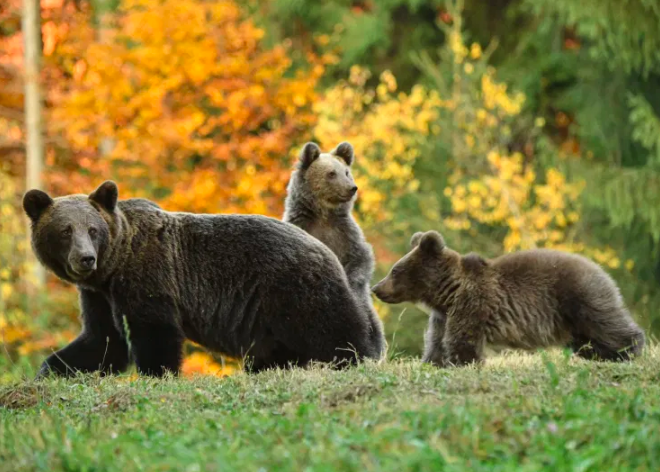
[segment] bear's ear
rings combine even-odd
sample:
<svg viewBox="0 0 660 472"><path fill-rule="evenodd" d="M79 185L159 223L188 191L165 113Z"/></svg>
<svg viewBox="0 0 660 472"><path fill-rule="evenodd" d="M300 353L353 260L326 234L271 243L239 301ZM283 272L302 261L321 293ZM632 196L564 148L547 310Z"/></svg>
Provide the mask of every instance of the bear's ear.
<svg viewBox="0 0 660 472"><path fill-rule="evenodd" d="M354 160L354 150L351 144L347 142L342 142L330 153L344 160L348 166L351 166Z"/></svg>
<svg viewBox="0 0 660 472"><path fill-rule="evenodd" d="M89 199L100 205L104 209L111 213L115 210L118 198L118 189L116 184L112 181L106 181L99 186L96 190L89 195Z"/></svg>
<svg viewBox="0 0 660 472"><path fill-rule="evenodd" d="M300 154L299 161L301 170L305 170L320 156L321 152L320 148L317 144L312 142L307 142L304 146Z"/></svg>
<svg viewBox="0 0 660 472"><path fill-rule="evenodd" d="M23 198L23 206L24 210L30 219L35 223L37 222L39 218L48 207L53 204L53 199L46 193L37 189L32 189L25 194Z"/></svg>
<svg viewBox="0 0 660 472"><path fill-rule="evenodd" d="M420 250L426 254L433 255L437 255L444 249L445 245L444 241L441 235L435 231L427 231L421 238L419 242L419 246Z"/></svg>
<svg viewBox="0 0 660 472"><path fill-rule="evenodd" d="M415 233L414 233L410 240L410 248L411 250L418 246L421 239L424 234L423 232L417 232Z"/></svg>

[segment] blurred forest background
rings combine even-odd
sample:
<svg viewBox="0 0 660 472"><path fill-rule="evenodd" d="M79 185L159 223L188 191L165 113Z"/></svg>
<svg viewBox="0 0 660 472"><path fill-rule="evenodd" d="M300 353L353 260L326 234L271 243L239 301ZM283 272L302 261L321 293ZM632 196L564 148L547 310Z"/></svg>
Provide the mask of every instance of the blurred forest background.
<svg viewBox="0 0 660 472"><path fill-rule="evenodd" d="M41 0L40 80L43 103L43 188L54 194L88 193L106 178L117 180L121 197L140 196L154 199L169 211L261 213L281 218L287 180L301 144L312 139L328 150L344 139L356 148L355 174L360 190L355 212L377 254L379 277L406 251L412 232L437 228L455 249L491 255L531 247L553 247L582 253L601 263L618 282L635 316L652 334L660 331L660 28L660 4L655 0L230 0ZM26 188L25 62L20 0L4 0L0 8L0 379L21 372L30 374L46 353L67 343L79 331L76 291L49 275L43 287L34 276L20 199ZM393 353L420 354L426 316L415 308L378 305ZM230 373L233 366L190 345L183 372Z"/></svg>

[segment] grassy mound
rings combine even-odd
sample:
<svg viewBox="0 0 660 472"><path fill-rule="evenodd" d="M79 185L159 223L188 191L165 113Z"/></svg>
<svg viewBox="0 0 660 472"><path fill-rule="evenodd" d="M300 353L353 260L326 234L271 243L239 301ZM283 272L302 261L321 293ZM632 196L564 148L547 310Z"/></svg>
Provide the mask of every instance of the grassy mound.
<svg viewBox="0 0 660 472"><path fill-rule="evenodd" d="M483 368L436 369L414 360L400 360L379 364L369 363L340 372L319 368L288 371L272 371L253 376L241 374L226 378L163 379L84 376L68 380L29 381L0 387L0 470L179 471L249 470L403 470L494 471L507 470L660 471L660 347L648 348L643 357L629 364L587 362L558 352L531 354L513 353L492 357Z"/></svg>

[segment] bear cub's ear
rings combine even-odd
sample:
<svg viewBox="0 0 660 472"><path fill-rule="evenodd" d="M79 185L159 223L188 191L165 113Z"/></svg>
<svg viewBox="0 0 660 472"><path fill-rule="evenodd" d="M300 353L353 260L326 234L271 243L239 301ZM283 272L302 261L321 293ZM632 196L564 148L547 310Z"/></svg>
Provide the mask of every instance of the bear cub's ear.
<svg viewBox="0 0 660 472"><path fill-rule="evenodd" d="M423 232L417 232L415 233L414 233L410 240L410 248L411 250L418 246L421 239L424 234Z"/></svg>
<svg viewBox="0 0 660 472"><path fill-rule="evenodd" d="M342 142L330 153L344 160L348 166L351 166L354 160L354 150L351 144L347 142Z"/></svg>
<svg viewBox="0 0 660 472"><path fill-rule="evenodd" d="M114 181L106 181L99 186L96 190L89 195L89 200L93 201L109 212L114 212L118 198L118 188Z"/></svg>
<svg viewBox="0 0 660 472"><path fill-rule="evenodd" d="M46 193L37 189L32 189L25 194L23 198L23 206L24 210L32 222L36 223L45 210L53 203L53 199Z"/></svg>
<svg viewBox="0 0 660 472"><path fill-rule="evenodd" d="M317 144L312 142L306 143L301 151L299 159L300 167L303 171L304 170L308 169L311 164L320 156L321 150Z"/></svg>
<svg viewBox="0 0 660 472"><path fill-rule="evenodd" d="M446 245L443 238L438 232L434 231L427 231L421 238L419 242L419 246L420 250L426 254L433 255L439 255Z"/></svg>

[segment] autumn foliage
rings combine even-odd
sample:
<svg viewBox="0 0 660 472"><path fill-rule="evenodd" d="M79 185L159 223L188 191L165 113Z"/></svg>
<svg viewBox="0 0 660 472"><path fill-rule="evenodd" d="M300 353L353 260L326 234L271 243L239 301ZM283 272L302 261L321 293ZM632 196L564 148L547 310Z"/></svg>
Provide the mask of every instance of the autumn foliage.
<svg viewBox="0 0 660 472"><path fill-rule="evenodd" d="M332 34L305 33L295 40L274 41L250 14L257 4L225 0L121 0L117 10L102 16L85 1L42 0L43 74L46 125L46 188L56 194L87 192L108 177L119 181L121 197L138 196L154 199L166 209L195 212L281 214L287 181L297 152L305 141L314 140L327 151L342 141L350 141L356 150L354 173L359 190L355 214L374 248L381 273L406 250L411 232L436 228L471 251L487 247L491 254L542 246L584 253L611 269L632 269L632 261L623 261L611 247L586 244L580 233L584 181L571 179L561 164L568 159L579 160L579 146L571 137L555 146L544 138L545 120L525 111L526 97L500 79L491 59L494 48L466 40L459 3L447 2L438 17L446 39L436 58L419 50L411 57L428 80L402 90L394 73L384 68L377 74L355 63L342 75L330 67L342 56L335 46L344 29L339 23ZM0 341L11 358L34 364L46 353L63 345L75 335L78 310L74 291L50 279L37 317L24 290L30 271L25 262L28 247L20 202L22 187L24 126L22 112L20 1L12 0L0 7L0 99L0 321ZM229 375L240 367L188 344L182 374ZM378 303L379 315L387 319L393 308ZM560 113L564 130L570 118Z"/></svg>
<svg viewBox="0 0 660 472"><path fill-rule="evenodd" d="M52 112L53 131L64 136L69 146L67 152L55 155L49 163L55 171L50 174L53 185L67 191L87 191L92 183L109 176L119 180L123 193L158 199L167 209L201 212L249 212L273 214L279 213L291 163L290 152L314 121L311 104L316 100L315 84L324 71L322 59L309 52L307 67L290 72L291 61L284 46L278 45L268 50L262 43L264 32L252 22L235 2L192 0L132 0L123 2L117 14L103 21L100 31L95 34L89 28L89 15L79 14L55 49L64 73Z"/></svg>

